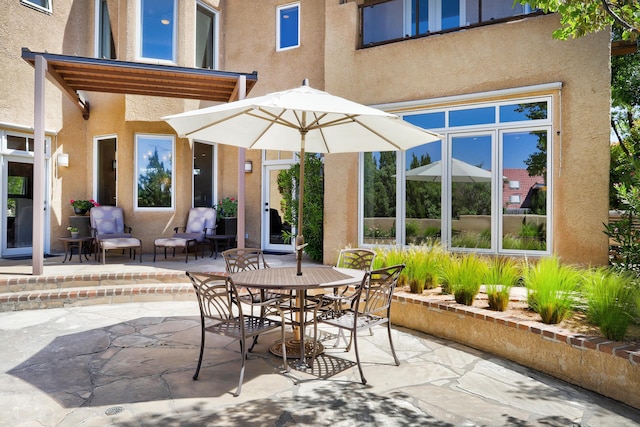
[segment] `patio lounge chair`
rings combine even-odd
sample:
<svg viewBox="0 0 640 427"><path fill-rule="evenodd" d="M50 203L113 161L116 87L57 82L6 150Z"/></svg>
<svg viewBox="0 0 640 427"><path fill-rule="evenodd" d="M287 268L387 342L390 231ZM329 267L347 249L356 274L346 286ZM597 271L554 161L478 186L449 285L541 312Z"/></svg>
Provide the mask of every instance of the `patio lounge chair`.
<svg viewBox="0 0 640 427"><path fill-rule="evenodd" d="M181 227L175 227L173 238L178 239L195 240L196 252L198 248L207 245L211 245L212 255L213 253L214 244L213 240L208 240L207 237L215 234L216 222L216 210L212 208L200 207L190 209L186 225ZM204 257L204 247L201 255Z"/></svg>
<svg viewBox="0 0 640 427"><path fill-rule="evenodd" d="M90 211L90 220L91 228L97 250L96 257L101 257L104 264L105 260L106 251L116 249L127 250L128 248L135 261L136 251L140 250L139 259L142 262L141 240L133 237L131 233L132 229L124 224L123 208L112 206L95 206Z"/></svg>
<svg viewBox="0 0 640 427"><path fill-rule="evenodd" d="M358 341L357 336L358 332L372 328L373 326L386 324L391 351L396 365L400 364L394 349L391 333L390 312L392 295L404 266L401 264L393 266L366 272L361 284L357 287L353 295L349 309L336 312L330 310L320 311L321 305L317 306L314 315L314 340L317 340L318 330L318 324L323 323L350 332L351 340L345 351L350 351L351 342L353 343L358 367L362 383L367 384L362 370L358 348ZM314 366L315 353L309 366Z"/></svg>
<svg viewBox="0 0 640 427"><path fill-rule="evenodd" d="M238 396L241 391L248 351L247 346L247 340L274 329L281 328L281 337L284 368L287 369L285 338L284 315L281 311L281 321L244 314L243 305L240 301L237 289L233 283L225 277L195 272L186 272L193 285L199 304L201 319L201 343L198 363L193 379L197 381L202 362L205 344L205 336L207 332L217 334L236 339L240 342L241 358L241 367L238 387L234 395Z"/></svg>

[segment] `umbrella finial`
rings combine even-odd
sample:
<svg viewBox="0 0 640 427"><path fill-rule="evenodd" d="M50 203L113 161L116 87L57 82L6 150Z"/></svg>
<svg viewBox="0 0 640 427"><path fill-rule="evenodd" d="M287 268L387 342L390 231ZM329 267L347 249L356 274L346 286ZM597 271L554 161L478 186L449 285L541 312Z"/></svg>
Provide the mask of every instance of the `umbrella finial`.
<svg viewBox="0 0 640 427"><path fill-rule="evenodd" d="M302 85L303 86L309 86L309 81L306 77L304 80L303 78Z"/></svg>

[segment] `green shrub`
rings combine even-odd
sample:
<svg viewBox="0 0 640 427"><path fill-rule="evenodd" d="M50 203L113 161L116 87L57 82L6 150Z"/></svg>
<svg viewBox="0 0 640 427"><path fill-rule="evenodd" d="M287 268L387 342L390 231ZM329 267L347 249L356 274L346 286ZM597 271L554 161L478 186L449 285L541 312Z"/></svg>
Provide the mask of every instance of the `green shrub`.
<svg viewBox="0 0 640 427"><path fill-rule="evenodd" d="M543 323L550 324L560 323L571 314L579 285L580 274L573 266L561 265L557 257L541 258L537 263L528 266L524 270L524 278L528 293L528 306L540 315Z"/></svg>
<svg viewBox="0 0 640 427"><path fill-rule="evenodd" d="M405 228L406 237L413 237L418 235L419 233L419 225L415 222L407 221Z"/></svg>
<svg viewBox="0 0 640 427"><path fill-rule="evenodd" d="M638 292L634 282L635 277L631 273L616 274L603 268L590 271L583 276L588 304L587 317L590 322L598 326L605 337L610 340L619 341L623 340L629 325L632 321L637 309L638 297Z"/></svg>
<svg viewBox="0 0 640 427"><path fill-rule="evenodd" d="M482 281L485 276L488 266L486 260L472 253L457 255L452 257L451 263L444 263L441 268L440 274L446 282L451 293L453 293L456 302L465 305L472 305L475 298L479 291Z"/></svg>
<svg viewBox="0 0 640 427"><path fill-rule="evenodd" d="M505 311L508 305L511 288L517 283L521 276L521 266L520 262L512 258L502 257L496 257L491 261L484 279L485 286L490 308L499 311Z"/></svg>

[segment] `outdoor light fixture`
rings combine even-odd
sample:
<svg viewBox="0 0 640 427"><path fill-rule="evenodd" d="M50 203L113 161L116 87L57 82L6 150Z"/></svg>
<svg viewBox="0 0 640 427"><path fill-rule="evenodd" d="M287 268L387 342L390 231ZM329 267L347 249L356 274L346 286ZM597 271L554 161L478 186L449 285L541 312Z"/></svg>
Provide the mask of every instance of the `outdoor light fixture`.
<svg viewBox="0 0 640 427"><path fill-rule="evenodd" d="M250 160L245 162L245 173L252 173L252 160L251 162Z"/></svg>
<svg viewBox="0 0 640 427"><path fill-rule="evenodd" d="M117 169L117 160L113 159L115 160L112 160L111 164L112 168L112 171L116 171Z"/></svg>
<svg viewBox="0 0 640 427"><path fill-rule="evenodd" d="M68 167L69 165L69 155L65 153L59 153L57 156L57 165L63 167Z"/></svg>

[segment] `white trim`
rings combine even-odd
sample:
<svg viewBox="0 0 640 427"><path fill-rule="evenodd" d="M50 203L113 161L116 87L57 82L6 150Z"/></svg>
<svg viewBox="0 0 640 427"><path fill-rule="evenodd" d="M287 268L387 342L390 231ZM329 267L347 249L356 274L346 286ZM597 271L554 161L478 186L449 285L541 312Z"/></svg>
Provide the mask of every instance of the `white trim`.
<svg viewBox="0 0 640 427"><path fill-rule="evenodd" d="M138 133L134 133L134 152L133 197L133 205L134 211L143 211L147 212L152 211L175 211L176 176L176 160L175 156L176 146L176 136L169 134ZM171 154L172 158L171 163L171 203L169 207L140 207L138 204L138 192L139 170L139 161L138 157L139 143L139 137L148 138L155 138L161 140L171 141Z"/></svg>
<svg viewBox="0 0 640 427"><path fill-rule="evenodd" d="M562 88L562 82L551 83L513 88L459 95L444 97L399 102L395 103L375 104L370 106L389 112L398 112L420 108L427 108L432 105L443 104L450 104L464 102L472 103L475 102L480 102L489 98L504 97L523 95L534 92L545 92L559 90ZM497 103L503 100L492 102Z"/></svg>
<svg viewBox="0 0 640 427"><path fill-rule="evenodd" d="M209 6L200 0L196 0L196 7L194 17L194 41L193 46L194 52L196 52L197 38L197 17L198 7L201 7L206 10L212 13L213 17L214 31L213 38L214 36L213 57L213 69L219 69L218 59L219 53L219 11ZM199 68L198 64L195 64L195 60L198 59L194 57L194 67Z"/></svg>
<svg viewBox="0 0 640 427"><path fill-rule="evenodd" d="M98 167L97 163L99 155L98 152L98 142L102 140L109 139L115 139L116 143L116 162L118 162L118 134L108 134L106 135L99 135L93 136L93 176L92 193L92 197L94 200L98 200ZM115 200L117 206L118 198L118 185L116 185L116 191ZM118 167L116 163L116 183L117 181L118 171Z"/></svg>
<svg viewBox="0 0 640 427"><path fill-rule="evenodd" d="M20 125L7 122L0 122L0 129L5 129L8 131L29 132L30 134L34 134L34 127L30 126ZM49 130L45 129L45 134L53 136L57 136L58 132L53 130Z"/></svg>
<svg viewBox="0 0 640 427"><path fill-rule="evenodd" d="M177 19L178 13L178 7L177 0L173 0L172 44L171 59L167 59L151 58L142 56L142 7L141 3L145 0L137 0L136 5L136 27L135 31L136 43L136 61L148 63L171 65L177 65L177 35L178 31L177 27L178 23Z"/></svg>
<svg viewBox="0 0 640 427"><path fill-rule="evenodd" d="M48 7L43 7L32 2L33 1L27 0L20 0L20 3L25 6L41 12L43 12L50 15L53 13L52 8L52 4L53 0L47 0L47 1L49 5Z"/></svg>
<svg viewBox="0 0 640 427"><path fill-rule="evenodd" d="M276 7L276 52L284 51L300 47L301 43L301 7L300 2L294 2L287 4L281 5ZM297 42L294 46L282 47L280 45L280 12L284 9L295 8L293 7L297 8L298 15L297 28Z"/></svg>

